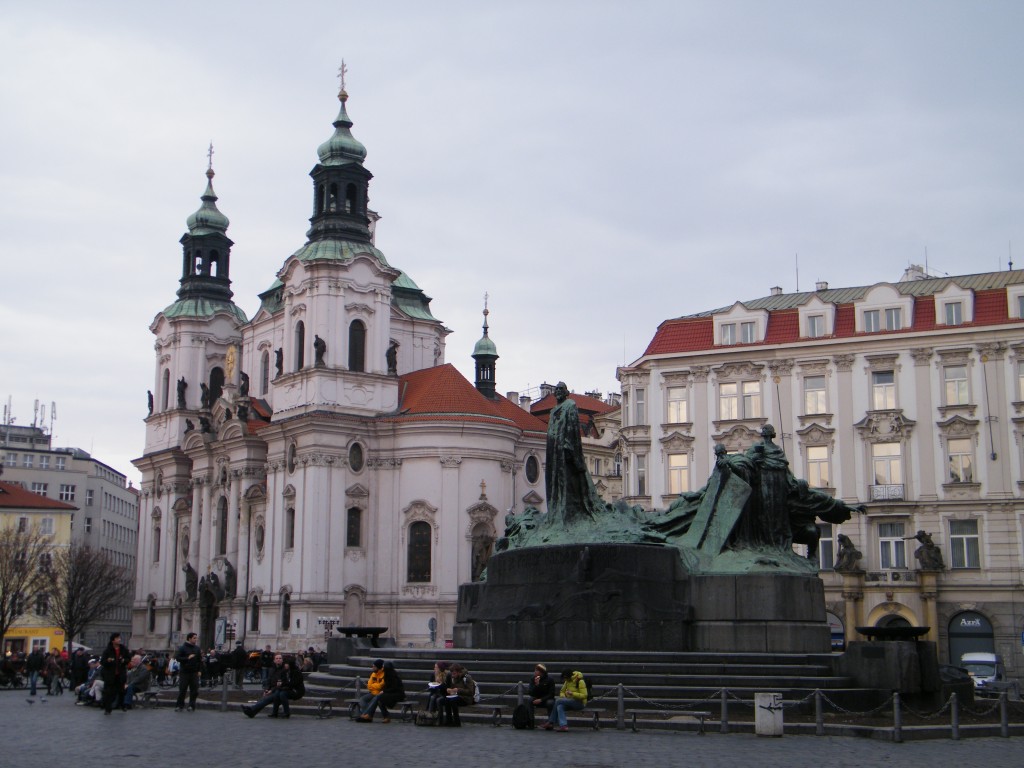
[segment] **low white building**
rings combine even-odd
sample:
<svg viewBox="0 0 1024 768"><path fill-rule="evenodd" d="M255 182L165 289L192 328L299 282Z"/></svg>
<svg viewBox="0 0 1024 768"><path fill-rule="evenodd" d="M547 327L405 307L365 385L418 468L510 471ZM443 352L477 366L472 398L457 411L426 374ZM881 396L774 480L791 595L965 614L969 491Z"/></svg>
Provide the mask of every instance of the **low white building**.
<svg viewBox="0 0 1024 768"><path fill-rule="evenodd" d="M239 264L212 186L212 168L201 208L188 219L178 299L155 317L154 406L147 420L145 453L134 462L143 475L142 526L134 621L136 643L162 649L193 629L207 646L218 640L217 626L228 626L248 645L295 649L321 644L334 625L387 627L401 645L439 643L452 636L458 585L479 575L508 512L543 503L543 474L525 470L543 461L545 424L495 392L497 350L486 329L476 349L476 387L444 361L447 328L432 314L429 297L373 245L376 214L367 208L370 173L364 166L365 148L351 134L344 90L334 134L319 147L313 177L314 205L306 243L285 260L251 320L232 302L228 262Z"/></svg>
<svg viewBox="0 0 1024 768"><path fill-rule="evenodd" d="M832 290L822 282L815 291L787 294L775 288L769 296L662 322L641 358L621 370L625 499L650 508L665 508L682 491L699 489L711 474L715 442L734 452L752 445L765 422L774 425L796 476L852 504L865 503L869 512L839 526L822 525L820 561L837 642L861 638L855 627L899 623L929 627L943 662L957 663L964 650L990 650L1002 654L1011 673L1020 675L1024 604L1020 597L1024 541L1024 271L1013 271L935 278L914 267L898 282ZM927 531L944 554L946 569L934 575L915 568L916 532ZM843 575L832 570L839 532L847 535L862 553L861 574Z"/></svg>

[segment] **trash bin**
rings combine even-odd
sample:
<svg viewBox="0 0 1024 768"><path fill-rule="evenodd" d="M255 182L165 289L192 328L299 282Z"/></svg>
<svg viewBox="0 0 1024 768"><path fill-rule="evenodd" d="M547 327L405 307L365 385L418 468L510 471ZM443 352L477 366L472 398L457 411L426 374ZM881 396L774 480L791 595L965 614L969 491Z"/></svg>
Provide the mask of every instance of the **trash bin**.
<svg viewBox="0 0 1024 768"><path fill-rule="evenodd" d="M779 737L783 736L783 701L781 693L755 693L755 732L757 736Z"/></svg>

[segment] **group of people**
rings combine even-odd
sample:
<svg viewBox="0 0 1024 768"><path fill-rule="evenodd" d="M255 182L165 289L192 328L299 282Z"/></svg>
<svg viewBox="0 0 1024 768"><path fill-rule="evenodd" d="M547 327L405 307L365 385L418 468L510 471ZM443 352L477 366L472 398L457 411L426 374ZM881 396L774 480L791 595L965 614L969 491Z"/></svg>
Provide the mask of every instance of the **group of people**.
<svg viewBox="0 0 1024 768"><path fill-rule="evenodd" d="M26 678L31 696L35 696L40 682L46 687L47 693L52 695L62 693L69 666L67 653L59 648L53 648L48 652L38 647L26 656L23 652L7 654L0 663L0 674L14 686L23 685Z"/></svg>
<svg viewBox="0 0 1024 768"><path fill-rule="evenodd" d="M125 712L133 707L135 696L148 690L152 680L152 663L140 653L132 653L123 645L120 633L113 633L107 646L99 656L90 658L86 662L85 680L76 684L77 704L99 706L108 716L115 707Z"/></svg>
<svg viewBox="0 0 1024 768"><path fill-rule="evenodd" d="M568 731L567 712L582 710L589 699L589 690L581 672L568 669L561 673L561 688L556 692L556 683L549 676L545 665L537 663L529 688L528 698L525 704L530 722L534 721L536 708L548 710L547 720L543 726L545 730ZM439 661L434 664L432 679L428 682L425 712L422 716L422 722L442 726L461 727L460 708L480 702L478 686L462 664ZM372 723L376 711L380 710L383 724L391 722L390 710L405 699L404 685L392 662L375 659L365 691L360 697L355 722Z"/></svg>

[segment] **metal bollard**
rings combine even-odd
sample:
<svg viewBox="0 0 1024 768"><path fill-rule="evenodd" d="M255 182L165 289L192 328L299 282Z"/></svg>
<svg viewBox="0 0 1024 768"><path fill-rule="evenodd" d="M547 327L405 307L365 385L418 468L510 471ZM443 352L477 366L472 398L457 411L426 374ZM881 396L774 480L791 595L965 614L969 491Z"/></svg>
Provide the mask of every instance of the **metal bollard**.
<svg viewBox="0 0 1024 768"><path fill-rule="evenodd" d="M824 728L823 709L822 694L819 688L814 691L815 697L816 735L820 736L824 735Z"/></svg>
<svg viewBox="0 0 1024 768"><path fill-rule="evenodd" d="M727 691L724 688L721 691L720 714L720 732L726 735L729 731Z"/></svg>
<svg viewBox="0 0 1024 768"><path fill-rule="evenodd" d="M1009 738L1008 707L1008 692L1005 691L1000 694L1000 735L1005 738Z"/></svg>
<svg viewBox="0 0 1024 768"><path fill-rule="evenodd" d="M637 716L635 712L632 713L632 714L632 730L635 734L639 731L638 730L636 722L637 720Z"/></svg>
<svg viewBox="0 0 1024 768"><path fill-rule="evenodd" d="M622 683L617 684L617 711L616 728L619 730L623 730L625 726L624 717L625 719L624 692L624 687ZM635 712L634 715L634 731L636 730L635 725Z"/></svg>
<svg viewBox="0 0 1024 768"><path fill-rule="evenodd" d="M222 712L227 710L228 694L228 677L226 673L222 677L222 685L220 709Z"/></svg>
<svg viewBox="0 0 1024 768"><path fill-rule="evenodd" d="M896 743L902 743L902 718L900 698L899 692L894 692L893 697L893 717L894 721L893 734L893 741Z"/></svg>
<svg viewBox="0 0 1024 768"><path fill-rule="evenodd" d="M594 731L600 730L599 712L596 709L593 713L594 717L593 718L593 725L592 727Z"/></svg>
<svg viewBox="0 0 1024 768"><path fill-rule="evenodd" d="M950 698L951 714L951 738L954 740L960 740L960 732L959 728L960 724L960 718L958 696L955 692L952 693Z"/></svg>

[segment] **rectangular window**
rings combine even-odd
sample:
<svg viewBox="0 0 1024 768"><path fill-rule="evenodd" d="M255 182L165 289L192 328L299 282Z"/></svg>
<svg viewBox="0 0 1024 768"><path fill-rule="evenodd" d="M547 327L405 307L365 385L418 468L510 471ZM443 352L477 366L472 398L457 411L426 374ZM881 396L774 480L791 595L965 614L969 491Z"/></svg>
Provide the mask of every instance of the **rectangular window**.
<svg viewBox="0 0 1024 768"><path fill-rule="evenodd" d="M17 529L18 533L24 533L28 531L28 517L19 517L18 520L18 524Z"/></svg>
<svg viewBox="0 0 1024 768"><path fill-rule="evenodd" d="M33 468L34 462L34 455L27 453L23 455L23 468Z"/></svg>
<svg viewBox="0 0 1024 768"><path fill-rule="evenodd" d="M40 469L46 470L49 469L50 461L50 457L47 455L41 455L40 458L39 465Z"/></svg>
<svg viewBox="0 0 1024 768"><path fill-rule="evenodd" d="M730 323L721 325L721 345L732 345L736 344L736 325L733 323Z"/></svg>
<svg viewBox="0 0 1024 768"><path fill-rule="evenodd" d="M622 419L622 427L630 426L629 421L630 414L629 405L629 393L625 389L622 393L621 409Z"/></svg>
<svg viewBox="0 0 1024 768"><path fill-rule="evenodd" d="M836 532L833 525L828 523L818 523L819 537L818 553L819 565L819 570L834 570L836 545L835 540Z"/></svg>
<svg viewBox="0 0 1024 768"><path fill-rule="evenodd" d="M951 567L955 569L980 569L980 547L977 520L950 520L950 535Z"/></svg>
<svg viewBox="0 0 1024 768"><path fill-rule="evenodd" d="M739 387L738 383L732 382L727 383L722 383L719 388L719 398L720 402L719 417L722 420L734 420L739 418Z"/></svg>
<svg viewBox="0 0 1024 768"><path fill-rule="evenodd" d="M883 569L906 569L906 558L903 523L881 523L878 528L880 555L880 564Z"/></svg>
<svg viewBox="0 0 1024 768"><path fill-rule="evenodd" d="M825 336L825 320L824 315L817 314L819 315L811 315L807 317L807 324L808 336L814 338Z"/></svg>
<svg viewBox="0 0 1024 768"><path fill-rule="evenodd" d="M17 467L17 453L9 452L5 455L4 466L9 467Z"/></svg>
<svg viewBox="0 0 1024 768"><path fill-rule="evenodd" d="M944 305L945 325L958 325L962 324L962 303L958 301L956 302L949 302Z"/></svg>
<svg viewBox="0 0 1024 768"><path fill-rule="evenodd" d="M643 425L647 424L647 419L645 399L645 390L639 388L635 390L634 404L635 408L635 426Z"/></svg>
<svg viewBox="0 0 1024 768"><path fill-rule="evenodd" d="M646 496L646 455L636 455L637 483L637 496Z"/></svg>
<svg viewBox="0 0 1024 768"><path fill-rule="evenodd" d="M1024 320L1024 295L1017 297L1017 317Z"/></svg>
<svg viewBox="0 0 1024 768"><path fill-rule="evenodd" d="M76 486L72 484L61 484L59 492L59 500L69 502L74 501L75 499Z"/></svg>
<svg viewBox="0 0 1024 768"><path fill-rule="evenodd" d="M54 519L51 517L43 517L40 522L40 533L44 535L53 535L54 531Z"/></svg>
<svg viewBox="0 0 1024 768"><path fill-rule="evenodd" d="M85 533L89 535L92 531L92 518L87 516L85 527Z"/></svg>
<svg viewBox="0 0 1024 768"><path fill-rule="evenodd" d="M806 450L807 460L807 481L810 486L816 488L825 488L830 487L830 472L828 450L827 446L807 446Z"/></svg>
<svg viewBox="0 0 1024 768"><path fill-rule="evenodd" d="M740 324L740 337L741 343L753 343L757 341L756 336L756 324L753 322L744 322Z"/></svg>
<svg viewBox="0 0 1024 768"><path fill-rule="evenodd" d="M750 381L742 383L742 418L750 419L753 418L760 418L761 412L760 382L756 381Z"/></svg>
<svg viewBox="0 0 1024 768"><path fill-rule="evenodd" d="M808 376L803 378L804 388L804 409L805 415L818 414L822 414L827 413L825 381L825 377L823 376Z"/></svg>
<svg viewBox="0 0 1024 768"><path fill-rule="evenodd" d="M94 499L94 491L91 489L87 489L86 494L86 506L92 506Z"/></svg>
<svg viewBox="0 0 1024 768"><path fill-rule="evenodd" d="M689 490L688 473L688 454L668 454L668 492L671 494L679 494Z"/></svg>
<svg viewBox="0 0 1024 768"><path fill-rule="evenodd" d="M66 457L60 456L55 457L55 469L63 472L66 468Z"/></svg>
<svg viewBox="0 0 1024 768"><path fill-rule="evenodd" d="M48 485L47 483L33 482L31 486L32 492L42 496L47 496Z"/></svg>
<svg viewBox="0 0 1024 768"><path fill-rule="evenodd" d="M875 485L895 485L902 484L901 459L901 443L877 443L872 445L872 458Z"/></svg>
<svg viewBox="0 0 1024 768"><path fill-rule="evenodd" d="M947 444L948 456L949 478L948 482L955 483L974 483L973 472L973 451L970 438L957 438L948 440Z"/></svg>
<svg viewBox="0 0 1024 768"><path fill-rule="evenodd" d="M667 390L667 410L666 419L667 423L686 423L688 414L687 409L686 391L686 387L669 387Z"/></svg>
<svg viewBox="0 0 1024 768"><path fill-rule="evenodd" d="M36 597L35 614L40 617L49 615L49 596L45 593L39 593ZM46 640L33 639L33 649L35 649L37 643L41 643L43 646L43 651L45 649Z"/></svg>
<svg viewBox="0 0 1024 768"><path fill-rule="evenodd" d="M897 331L902 329L901 314L901 308L891 308L885 310L885 315L886 331Z"/></svg>
<svg viewBox="0 0 1024 768"><path fill-rule="evenodd" d="M869 310L864 312L863 318L864 320L864 332L876 332L880 330L880 314L879 310Z"/></svg>
<svg viewBox="0 0 1024 768"><path fill-rule="evenodd" d="M968 404L968 390L967 369L965 365L957 365L953 366L944 366L943 373L945 392L945 405L950 406Z"/></svg>
<svg viewBox="0 0 1024 768"><path fill-rule="evenodd" d="M874 410L892 410L896 408L894 371L876 371L872 373L872 406Z"/></svg>
<svg viewBox="0 0 1024 768"><path fill-rule="evenodd" d="M1019 361L1017 365L1017 397L1018 401L1024 401L1024 361Z"/></svg>

